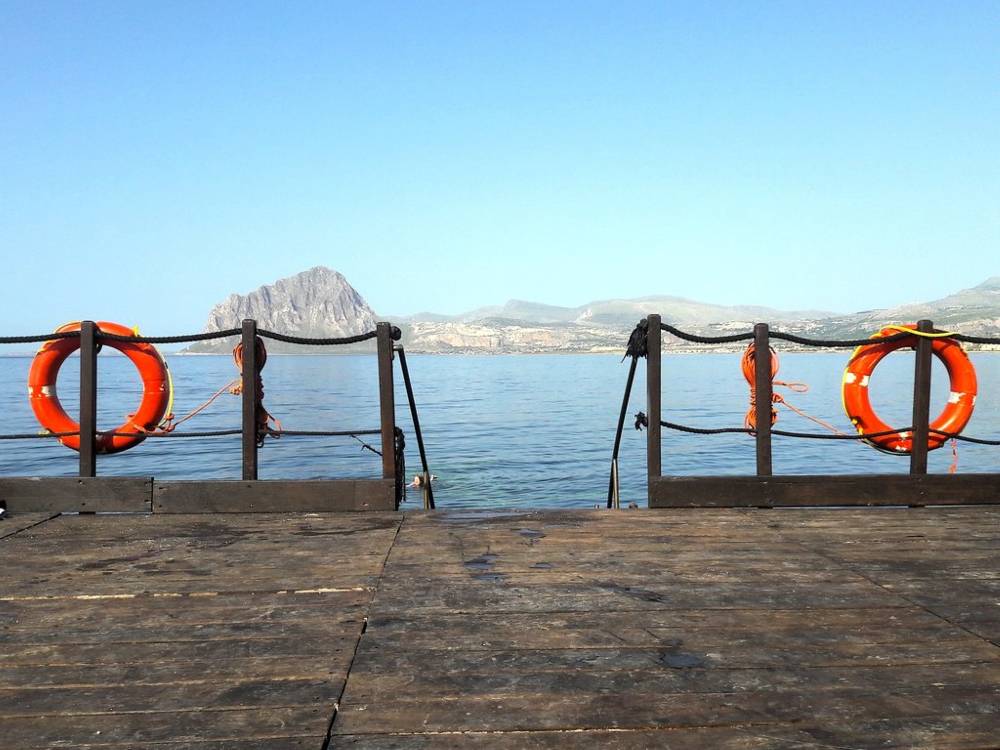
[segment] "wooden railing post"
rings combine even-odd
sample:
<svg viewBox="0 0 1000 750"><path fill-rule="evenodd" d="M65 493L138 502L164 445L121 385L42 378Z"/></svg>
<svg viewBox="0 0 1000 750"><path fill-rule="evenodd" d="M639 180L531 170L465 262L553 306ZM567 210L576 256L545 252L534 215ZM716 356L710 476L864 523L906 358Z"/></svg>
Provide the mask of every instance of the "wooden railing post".
<svg viewBox="0 0 1000 750"><path fill-rule="evenodd" d="M928 461L928 446L930 395L931 386L933 341L929 337L917 336L912 423L912 443L910 467L910 475L923 475L927 473ZM917 327L918 332L933 332L933 325L931 320L918 320Z"/></svg>
<svg viewBox="0 0 1000 750"><path fill-rule="evenodd" d="M387 322L379 322L377 326L377 350L380 409L380 427L381 435L383 479L395 479L395 430L393 373L392 369L393 351L392 326Z"/></svg>
<svg viewBox="0 0 1000 750"><path fill-rule="evenodd" d="M80 407L79 430L79 476L84 477L96 477L97 392L97 365L98 343L96 339L97 328L94 321L81 321L80 338L80 388L79 399Z"/></svg>
<svg viewBox="0 0 1000 750"><path fill-rule="evenodd" d="M756 471L758 476L772 476L772 445L771 426L772 404L772 359L769 341L769 327L767 323L759 323L754 326L755 406Z"/></svg>
<svg viewBox="0 0 1000 750"><path fill-rule="evenodd" d="M661 349L661 315L652 313L647 319L648 324L647 337L647 417L648 421L647 432L647 472L649 480L657 479L662 475L661 454L661 365L662 354ZM651 485L648 481L648 501L651 500Z"/></svg>
<svg viewBox="0 0 1000 750"><path fill-rule="evenodd" d="M242 322L242 371L241 376L242 400L242 480L256 480L258 476L257 403L257 374L256 349L257 327L256 320L245 318Z"/></svg>

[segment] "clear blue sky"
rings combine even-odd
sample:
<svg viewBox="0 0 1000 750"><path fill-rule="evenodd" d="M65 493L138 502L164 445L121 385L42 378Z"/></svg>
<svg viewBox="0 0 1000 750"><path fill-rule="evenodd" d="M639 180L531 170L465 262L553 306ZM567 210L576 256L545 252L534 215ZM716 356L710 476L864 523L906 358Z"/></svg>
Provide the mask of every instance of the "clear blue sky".
<svg viewBox="0 0 1000 750"><path fill-rule="evenodd" d="M677 294L707 301L849 311L937 297L1000 273L1000 3L992 2L764 3L515 2L116 3L0 1L0 242L5 280L0 328L5 333L42 331L81 316L117 320L160 334L200 329L213 302L321 263L340 270L380 313L453 312L514 298L573 305L606 297Z"/></svg>

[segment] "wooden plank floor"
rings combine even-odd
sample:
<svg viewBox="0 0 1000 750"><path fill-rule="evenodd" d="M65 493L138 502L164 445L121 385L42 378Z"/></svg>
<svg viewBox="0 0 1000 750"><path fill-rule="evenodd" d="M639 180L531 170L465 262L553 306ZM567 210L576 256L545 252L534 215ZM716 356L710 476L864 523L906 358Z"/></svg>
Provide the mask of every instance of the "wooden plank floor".
<svg viewBox="0 0 1000 750"><path fill-rule="evenodd" d="M347 748L724 748L1000 748L1000 507L935 509L591 511L526 514L395 514L128 516L12 518L0 524L0 745L4 748Z"/></svg>
<svg viewBox="0 0 1000 750"><path fill-rule="evenodd" d="M324 744L384 561L402 516L390 513L308 515L62 516L0 539L3 578L0 582L0 743L3 749L60 747L113 748L319 748ZM2 524L20 523L17 515Z"/></svg>

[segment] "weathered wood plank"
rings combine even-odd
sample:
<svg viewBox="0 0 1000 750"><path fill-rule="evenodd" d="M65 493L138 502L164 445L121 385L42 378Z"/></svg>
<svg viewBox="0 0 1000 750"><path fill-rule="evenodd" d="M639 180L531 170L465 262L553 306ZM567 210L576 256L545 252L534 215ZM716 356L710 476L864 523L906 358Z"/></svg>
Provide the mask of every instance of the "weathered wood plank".
<svg viewBox="0 0 1000 750"><path fill-rule="evenodd" d="M81 642L90 634L96 642L112 640L111 634L116 630L126 633L141 631L160 633L173 629L213 627L239 623L242 627L279 628L284 624L320 620L329 625L362 620L367 611L372 592L365 590L299 594L225 594L207 597L162 597L142 596L130 599L77 600L51 599L24 601L0 601L0 642Z"/></svg>
<svg viewBox="0 0 1000 750"><path fill-rule="evenodd" d="M494 750L513 748L528 750L703 750L801 750L835 748L948 748L952 750L992 750L996 745L996 718L978 713L945 716L911 717L817 726L814 722L769 723L759 722L736 728L694 728L640 729L614 728L610 729L448 733L418 733L383 735L336 735L329 747L357 750Z"/></svg>
<svg viewBox="0 0 1000 750"><path fill-rule="evenodd" d="M907 601L853 575L818 577L796 584L771 583L764 585L752 581L732 583L676 583L665 580L638 586L618 582L611 578L591 583L572 580L533 585L529 582L515 582L488 574L481 580L447 579L447 586L430 582L410 582L388 578L382 581L380 599L388 608L419 613L434 611L465 612L518 612L639 610L711 607L718 608L736 608L785 609L798 607L812 609L906 606Z"/></svg>
<svg viewBox="0 0 1000 750"><path fill-rule="evenodd" d="M333 706L343 688L343 674L336 678L285 676L280 679L261 678L255 675L229 682L215 679L206 664L204 669L191 671L196 679L172 682L167 685L134 683L125 685L53 687L42 689L11 688L0 691L9 717L36 716L69 716L97 713L145 712L154 707L160 711L198 710L202 709L291 707L307 705Z"/></svg>
<svg viewBox="0 0 1000 750"><path fill-rule="evenodd" d="M922 657L917 646L929 644L820 644L813 650L800 643L786 650L772 643L762 644L755 654L748 645L727 649L728 653L707 653L696 643L676 639L657 648L544 649L408 652L396 655L367 647L352 669L351 684L344 703L377 703L391 699L418 701L460 697L500 699L531 694L587 695L607 693L643 695L740 693L758 690L809 692L847 688L875 691L927 684L990 692L1000 678L1000 661L960 661L971 656L981 660L987 648L971 639L968 650L940 646L935 653Z"/></svg>
<svg viewBox="0 0 1000 750"><path fill-rule="evenodd" d="M245 513L268 512L386 511L395 509L394 488L392 479L346 480L238 480L156 481L153 487L153 508L156 513Z"/></svg>
<svg viewBox="0 0 1000 750"><path fill-rule="evenodd" d="M805 506L826 505L937 505L1000 504L1000 474L962 474L957 475L887 475L741 476L651 477L649 481L649 507L654 508L685 507Z"/></svg>
<svg viewBox="0 0 1000 750"><path fill-rule="evenodd" d="M769 723L746 728L636 729L610 729L451 733L446 734L420 733L384 735L335 735L330 744L331 750L342 748L354 750L450 750L455 747L464 750L508 750L515 748L526 750L663 750L801 750L813 739L787 724Z"/></svg>
<svg viewBox="0 0 1000 750"><path fill-rule="evenodd" d="M0 500L6 501L8 510L13 513L31 512L150 512L152 493L152 477L0 477Z"/></svg>
<svg viewBox="0 0 1000 750"><path fill-rule="evenodd" d="M311 705L291 708L271 707L265 711L255 710L145 711L117 714L100 713L63 716L13 717L0 715L0 731L6 749L47 749L63 746L82 747L130 746L134 748L156 746L165 741L176 743L175 747L200 747L199 742L217 742L221 748L236 742L259 743L262 748L273 747L306 747L312 750L319 748L325 736L329 715L325 708ZM299 737L293 741L289 736L298 733Z"/></svg>
<svg viewBox="0 0 1000 750"><path fill-rule="evenodd" d="M385 616L377 614L369 618L361 658L367 658L370 649L377 647L380 654L434 651L503 651L545 649L619 649L627 647L678 647L681 642L704 644L691 647L713 655L705 661L722 662L728 653L750 651L744 658L753 661L772 657L810 659L813 649L842 648L862 646L876 653L879 645L913 644L922 647L924 658L934 661L951 658L955 646L968 645L971 637L924 610L916 608L881 608L873 609L758 610L658 610L615 612L501 613L479 612L475 618L445 613L422 615L399 612ZM983 643L970 644L977 654L982 651Z"/></svg>
<svg viewBox="0 0 1000 750"><path fill-rule="evenodd" d="M28 665L46 665L53 666L137 664L156 663L168 661L187 661L192 671L210 669L212 662L235 659L260 660L285 657L310 656L318 660L327 659L333 664L342 652L353 653L356 639L352 637L345 640L322 638L294 641L278 633L273 637L240 638L204 641L197 638L197 632L193 630L185 640L162 642L134 641L110 649L106 643L10 644L0 651L0 668ZM249 665L247 674L253 673Z"/></svg>
<svg viewBox="0 0 1000 750"><path fill-rule="evenodd" d="M667 695L606 692L588 694L553 692L480 699L458 696L441 699L394 700L391 711L372 710L380 704L342 704L334 726L336 732L347 734L382 733L411 730L418 725L425 731L459 731L476 730L499 731L559 729L569 727L584 729L621 728L735 726L759 723L786 723L809 717L829 725L894 717L901 719L953 714L996 714L1000 709L998 690L944 686L917 686L878 693L862 689L842 688L813 692L803 692L761 689L743 692L677 693Z"/></svg>

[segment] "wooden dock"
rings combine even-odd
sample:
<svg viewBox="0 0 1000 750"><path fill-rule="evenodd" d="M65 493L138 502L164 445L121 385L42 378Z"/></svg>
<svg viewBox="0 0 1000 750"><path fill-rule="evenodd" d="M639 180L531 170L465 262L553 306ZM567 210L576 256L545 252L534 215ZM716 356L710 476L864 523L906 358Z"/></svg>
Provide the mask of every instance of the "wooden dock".
<svg viewBox="0 0 1000 750"><path fill-rule="evenodd" d="M307 748L476 748L643 748L747 750L751 748L995 748L1000 746L1000 506L915 509L590 511L505 514L422 513L95 515L14 514L0 526L0 747L14 748L193 748L197 750Z"/></svg>

